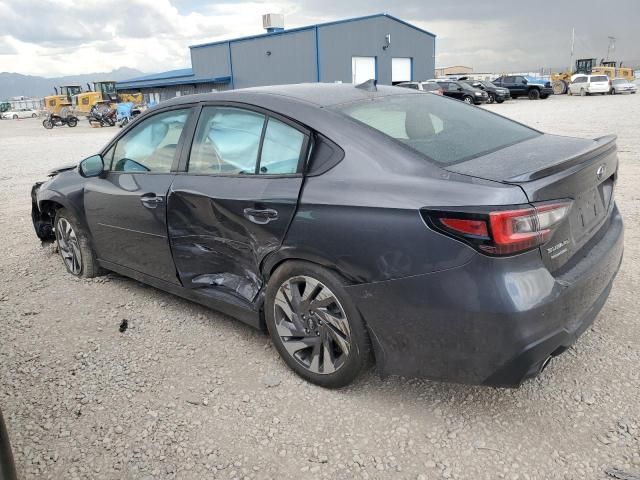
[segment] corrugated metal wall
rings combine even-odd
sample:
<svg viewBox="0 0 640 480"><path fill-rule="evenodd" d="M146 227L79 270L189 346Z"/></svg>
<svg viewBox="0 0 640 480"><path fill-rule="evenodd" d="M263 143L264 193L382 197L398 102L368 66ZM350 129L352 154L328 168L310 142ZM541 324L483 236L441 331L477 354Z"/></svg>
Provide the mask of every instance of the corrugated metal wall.
<svg viewBox="0 0 640 480"><path fill-rule="evenodd" d="M255 86L310 82L316 82L315 30L305 30L293 33L276 35L254 39L232 42L231 47L234 87L243 88Z"/></svg>
<svg viewBox="0 0 640 480"><path fill-rule="evenodd" d="M351 82L351 57L356 56L368 56L377 58L378 83L391 85L391 65L393 57L408 57L413 59L413 80L426 80L434 77L435 63L434 52L435 38L411 27L385 17L366 19L319 27L318 37L320 61L320 79L323 83L336 81ZM385 38L389 34L392 42L387 49L383 49Z"/></svg>

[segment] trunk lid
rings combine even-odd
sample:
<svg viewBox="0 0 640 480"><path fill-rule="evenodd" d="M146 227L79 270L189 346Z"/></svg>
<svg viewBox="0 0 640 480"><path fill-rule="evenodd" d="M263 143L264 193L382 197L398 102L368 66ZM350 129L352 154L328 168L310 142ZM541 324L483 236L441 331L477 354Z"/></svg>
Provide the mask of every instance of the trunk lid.
<svg viewBox="0 0 640 480"><path fill-rule="evenodd" d="M489 154L446 167L449 171L503 183L518 185L525 193L529 201L533 203L567 199L571 199L573 203L569 216L558 226L550 240L540 249L543 260L551 272L562 266L591 239L607 220L613 207L613 190L617 175L618 162L615 136L605 136L593 140L547 135L541 135L534 138Z"/></svg>

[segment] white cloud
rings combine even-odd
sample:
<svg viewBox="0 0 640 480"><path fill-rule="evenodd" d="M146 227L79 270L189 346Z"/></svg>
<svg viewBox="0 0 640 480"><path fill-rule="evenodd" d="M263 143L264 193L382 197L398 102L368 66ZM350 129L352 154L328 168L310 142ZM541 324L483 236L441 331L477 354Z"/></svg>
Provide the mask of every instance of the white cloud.
<svg viewBox="0 0 640 480"><path fill-rule="evenodd" d="M391 5L386 2L371 0L282 0L271 1L249 0L0 0L0 16L3 26L0 38L0 63L2 70L51 76L104 71L124 66L150 72L190 66L188 45L246 35L261 33L261 13L284 13L287 27L292 27L385 11L437 34L437 65L464 64L479 70L529 69L562 65L568 62L570 30L573 25L577 28L576 56L601 58L606 54L607 35L618 36L616 59L640 63L640 49L635 37L637 19L640 15L640 0L617 0L617 8L600 12L576 7L583 0L567 0L553 6L553 15L546 9L514 9L511 1L497 0L487 3L474 0L459 0L452 4L439 0L407 0Z"/></svg>

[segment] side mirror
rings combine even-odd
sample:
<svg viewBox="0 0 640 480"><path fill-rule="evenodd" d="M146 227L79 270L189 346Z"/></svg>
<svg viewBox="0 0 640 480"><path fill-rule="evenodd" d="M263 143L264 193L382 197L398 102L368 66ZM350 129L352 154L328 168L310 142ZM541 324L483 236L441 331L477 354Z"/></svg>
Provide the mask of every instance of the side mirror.
<svg viewBox="0 0 640 480"><path fill-rule="evenodd" d="M101 155L95 155L90 157L89 157L80 162L79 167L79 173L84 177L97 177L103 172L104 168L104 162Z"/></svg>

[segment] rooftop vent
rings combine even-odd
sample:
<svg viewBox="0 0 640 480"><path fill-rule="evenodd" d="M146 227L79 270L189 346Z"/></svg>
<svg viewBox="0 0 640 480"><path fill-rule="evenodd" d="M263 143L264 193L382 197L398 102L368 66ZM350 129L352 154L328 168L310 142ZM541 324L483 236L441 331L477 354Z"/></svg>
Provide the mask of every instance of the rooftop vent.
<svg viewBox="0 0 640 480"><path fill-rule="evenodd" d="M263 29L264 27L268 33L278 32L284 30L284 15L280 14L275 14L271 13L269 14L265 14L262 16L263 24Z"/></svg>

